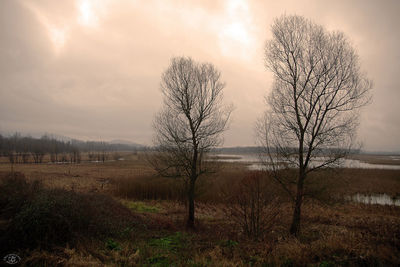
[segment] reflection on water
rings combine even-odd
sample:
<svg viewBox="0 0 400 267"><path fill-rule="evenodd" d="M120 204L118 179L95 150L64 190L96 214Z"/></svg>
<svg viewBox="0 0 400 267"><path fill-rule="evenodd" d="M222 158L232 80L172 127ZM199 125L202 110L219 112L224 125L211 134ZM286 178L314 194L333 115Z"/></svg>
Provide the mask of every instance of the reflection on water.
<svg viewBox="0 0 400 267"><path fill-rule="evenodd" d="M255 154L217 154L213 159L218 161L225 162L238 162L249 163L248 169L253 170L264 170L269 169L272 167L261 163L260 157ZM374 169L396 169L400 170L400 165L378 164L373 164L362 162L358 160L350 159L341 159L339 167L344 168L351 168ZM312 162L310 162L310 166L315 166L324 161L324 157L317 157L319 158L314 158Z"/></svg>
<svg viewBox="0 0 400 267"><path fill-rule="evenodd" d="M400 206L400 198L393 198L386 194L377 194L371 195L357 194L352 196L348 196L346 199L354 202L366 204L372 204L387 205L391 205Z"/></svg>

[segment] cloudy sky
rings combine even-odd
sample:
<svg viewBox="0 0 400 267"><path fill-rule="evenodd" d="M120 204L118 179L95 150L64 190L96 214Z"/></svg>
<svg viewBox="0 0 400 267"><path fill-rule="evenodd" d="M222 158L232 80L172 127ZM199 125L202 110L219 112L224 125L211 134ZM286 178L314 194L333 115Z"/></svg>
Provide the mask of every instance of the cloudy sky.
<svg viewBox="0 0 400 267"><path fill-rule="evenodd" d="M86 140L105 140L122 139L151 145L152 135L152 123L155 113L161 108L162 100L159 88L161 74L167 67L172 56L190 56L196 61L213 63L221 72L226 85L224 93L226 103L235 105L232 123L225 135L225 146L237 146L254 145L254 124L265 108L264 98L271 88L271 74L264 68L263 51L265 41L271 37L270 26L274 18L284 14L295 14L307 17L331 30L342 31L347 35L358 52L361 59L362 68L374 82L373 103L362 110L359 138L367 150L400 151L400 29L400 1L325 1L199 0L195 1L175 0L59 0L1 0L0 5L0 132L7 133L18 131L32 134L51 133Z"/></svg>

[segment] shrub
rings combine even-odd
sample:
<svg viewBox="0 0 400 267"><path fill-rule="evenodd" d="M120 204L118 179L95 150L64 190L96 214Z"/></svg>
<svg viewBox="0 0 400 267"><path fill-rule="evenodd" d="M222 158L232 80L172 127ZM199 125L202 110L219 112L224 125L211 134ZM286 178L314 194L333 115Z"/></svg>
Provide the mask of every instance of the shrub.
<svg viewBox="0 0 400 267"><path fill-rule="evenodd" d="M36 248L37 246L47 248L68 243L73 244L80 237L95 238L104 238L122 234L123 230L133 226L137 226L141 221L138 217L132 214L129 209L124 206L110 197L94 193L86 194L60 189L42 189L35 192L30 192L29 198L23 201L18 201L19 205L9 204L15 202L2 198L4 206L9 207L10 206L14 207L13 213L9 216L11 220L1 240L1 246L9 249L16 248ZM12 199L23 199L26 195L27 188L35 188L25 180L21 179L12 183L3 183L0 187L1 192L9 191L14 193Z"/></svg>
<svg viewBox="0 0 400 267"><path fill-rule="evenodd" d="M256 240L262 238L265 233L276 223L279 212L279 203L272 190L270 190L268 179L259 172L251 172L244 177L240 182L233 186L228 197L230 203L227 207L228 216L240 226L242 230L248 237Z"/></svg>
<svg viewBox="0 0 400 267"><path fill-rule="evenodd" d="M18 172L13 173L1 173L0 176L0 218L6 220L10 219L14 214L20 210L23 205L31 200L36 193L42 190L42 186L39 181L35 181L31 183L28 183L23 174Z"/></svg>

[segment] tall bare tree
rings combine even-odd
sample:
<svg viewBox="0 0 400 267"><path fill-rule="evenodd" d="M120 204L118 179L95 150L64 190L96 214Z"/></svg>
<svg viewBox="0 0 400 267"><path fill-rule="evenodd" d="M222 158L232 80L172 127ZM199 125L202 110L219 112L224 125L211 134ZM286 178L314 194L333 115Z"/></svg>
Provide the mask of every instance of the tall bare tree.
<svg viewBox="0 0 400 267"><path fill-rule="evenodd" d="M225 85L220 79L220 72L210 63L197 63L190 58L182 57L172 58L170 65L162 76L161 89L164 99L164 107L157 115L153 125L155 132L154 145L158 151L151 159L151 163L162 176L181 177L185 180L187 186L188 212L187 226L193 228L195 219L195 209L194 205L195 191L195 184L199 176L207 172L207 163L204 159L206 154L211 148L222 144L221 133L226 130L231 111L231 108L224 106L222 102L222 91Z"/></svg>
<svg viewBox="0 0 400 267"><path fill-rule="evenodd" d="M360 70L359 57L342 32L327 32L323 27L312 22L300 16L289 16L285 15L275 20L272 26L272 39L267 41L265 48L265 60L267 68L272 71L274 79L271 91L267 99L269 108L258 126L261 141L269 156L267 162L272 174L291 196L294 202L293 218L290 230L292 234L297 235L300 229L301 206L305 195L304 185L309 173L315 170L335 164L340 164L341 160L350 150L354 144L357 125L359 108L367 104L370 100L369 92L372 87L372 83ZM292 177L282 176L284 166L293 169L297 169L297 174Z"/></svg>

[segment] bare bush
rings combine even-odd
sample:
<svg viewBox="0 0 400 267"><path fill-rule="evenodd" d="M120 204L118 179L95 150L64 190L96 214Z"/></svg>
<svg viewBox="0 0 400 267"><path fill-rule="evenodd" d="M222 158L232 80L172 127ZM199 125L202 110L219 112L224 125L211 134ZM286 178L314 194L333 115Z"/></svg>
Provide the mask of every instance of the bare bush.
<svg viewBox="0 0 400 267"><path fill-rule="evenodd" d="M240 226L242 230L247 236L249 238L257 240L263 238L264 236L271 228L275 224L279 214L279 200L270 188L268 180L259 172L252 172L243 178L239 183L235 185L235 189L230 191L228 199L227 215L236 223Z"/></svg>

